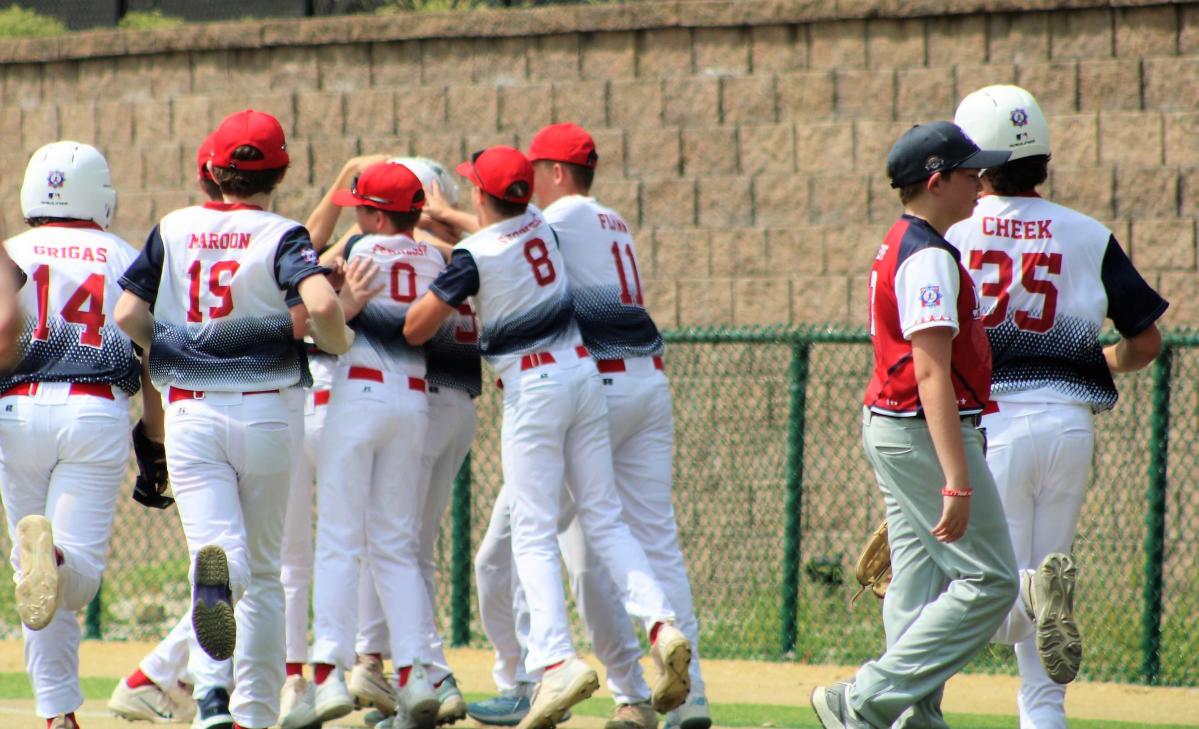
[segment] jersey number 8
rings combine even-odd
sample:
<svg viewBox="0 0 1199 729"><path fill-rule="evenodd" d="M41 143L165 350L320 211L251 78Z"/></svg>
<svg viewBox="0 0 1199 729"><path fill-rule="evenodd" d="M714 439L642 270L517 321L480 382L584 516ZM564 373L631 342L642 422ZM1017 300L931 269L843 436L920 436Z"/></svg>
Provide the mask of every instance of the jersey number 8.
<svg viewBox="0 0 1199 729"><path fill-rule="evenodd" d="M545 286L553 282L556 278L556 270L549 255L549 251L544 241L539 238L532 238L524 244L524 256L531 266L534 277L539 286Z"/></svg>

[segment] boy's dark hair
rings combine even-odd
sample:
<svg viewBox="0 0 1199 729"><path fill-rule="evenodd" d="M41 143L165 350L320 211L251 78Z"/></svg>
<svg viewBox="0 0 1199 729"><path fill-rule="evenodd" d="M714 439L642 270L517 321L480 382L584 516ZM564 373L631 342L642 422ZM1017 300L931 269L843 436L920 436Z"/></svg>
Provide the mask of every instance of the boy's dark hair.
<svg viewBox="0 0 1199 729"><path fill-rule="evenodd" d="M219 167L213 167L212 173L217 185L222 193L239 198L245 198L262 193L270 193L277 187L287 168L256 171ZM233 150L232 159L248 161L261 159L265 156L259 150L246 144Z"/></svg>
<svg viewBox="0 0 1199 729"><path fill-rule="evenodd" d="M525 213L529 202L514 202L502 199L485 192L486 203L491 209L504 218L516 217ZM510 197L525 197L529 195L529 185L523 181L518 181L511 184L505 192Z"/></svg>
<svg viewBox="0 0 1199 729"><path fill-rule="evenodd" d="M1047 179L1049 155L1035 155L1010 161L998 167L986 169L983 175L997 195L1010 196L1023 194L1033 190Z"/></svg>
<svg viewBox="0 0 1199 729"><path fill-rule="evenodd" d="M595 169L581 165L563 162L558 162L551 160L538 160L535 165L551 166L555 164L559 164L563 166L575 186L582 191L588 192L594 183Z"/></svg>
<svg viewBox="0 0 1199 729"><path fill-rule="evenodd" d="M906 205L916 198L927 188L927 178L899 188L899 195L901 203ZM941 171L942 179L948 180L950 176L956 172L956 169Z"/></svg>
<svg viewBox="0 0 1199 729"><path fill-rule="evenodd" d="M220 187L212 180L207 177L201 177L200 182L201 188L207 198L213 201L222 201L222 195Z"/></svg>
<svg viewBox="0 0 1199 729"><path fill-rule="evenodd" d="M38 217L25 219L26 225L34 228L54 223L90 223L93 221L73 218L67 218L47 217L42 216Z"/></svg>
<svg viewBox="0 0 1199 729"><path fill-rule="evenodd" d="M378 208L373 208L383 213L396 229L400 231L409 231L414 228L419 220L421 214L420 210L403 212L383 210Z"/></svg>

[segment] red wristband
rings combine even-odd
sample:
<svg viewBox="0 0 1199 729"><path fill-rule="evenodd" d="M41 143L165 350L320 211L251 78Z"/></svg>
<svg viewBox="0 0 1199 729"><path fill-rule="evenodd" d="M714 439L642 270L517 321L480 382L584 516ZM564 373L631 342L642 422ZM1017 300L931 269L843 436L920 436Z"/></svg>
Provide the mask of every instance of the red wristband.
<svg viewBox="0 0 1199 729"><path fill-rule="evenodd" d="M973 492L972 489L961 490L957 490L947 487L943 487L940 493L944 496L953 497L971 497Z"/></svg>

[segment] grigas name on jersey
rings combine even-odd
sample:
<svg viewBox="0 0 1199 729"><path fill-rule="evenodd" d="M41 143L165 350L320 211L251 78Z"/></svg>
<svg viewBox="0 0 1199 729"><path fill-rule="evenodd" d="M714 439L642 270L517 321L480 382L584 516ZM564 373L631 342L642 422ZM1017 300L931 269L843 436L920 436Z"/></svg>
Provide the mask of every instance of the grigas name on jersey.
<svg viewBox="0 0 1199 729"><path fill-rule="evenodd" d="M35 255L45 256L49 258L101 262L107 262L108 250L104 247L79 246L75 245L61 247L34 245L33 250Z"/></svg>
<svg viewBox="0 0 1199 729"><path fill-rule="evenodd" d="M1050 229L1052 219L1026 221L992 216L985 216L981 218L982 233L987 236L1007 238L1019 240L1044 239L1051 239L1053 236Z"/></svg>

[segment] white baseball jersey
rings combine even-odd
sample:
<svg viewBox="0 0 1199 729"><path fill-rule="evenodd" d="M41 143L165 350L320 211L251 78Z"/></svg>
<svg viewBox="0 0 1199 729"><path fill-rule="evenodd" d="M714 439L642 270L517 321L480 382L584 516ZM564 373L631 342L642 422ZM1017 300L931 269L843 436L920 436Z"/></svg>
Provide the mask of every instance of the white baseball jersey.
<svg viewBox="0 0 1199 729"><path fill-rule="evenodd" d="M140 255L121 279L121 286L153 305L155 320L150 369L152 381L160 389L170 385L196 390L239 392L311 384L302 343L294 339L289 307L301 302L295 287L306 277L324 272L302 224L249 205L210 202L169 213L152 231Z"/></svg>
<svg viewBox="0 0 1199 729"><path fill-rule="evenodd" d="M384 287L380 293L368 301L361 311L350 323L357 335L350 351L341 356L341 364L367 367L390 372L400 372L423 378L426 368L423 348L410 346L403 335L404 320L410 304L423 294L444 267L444 259L440 252L424 243L418 243L408 236L363 235L348 240L345 250L346 261L365 258L375 263L379 270L371 284Z"/></svg>
<svg viewBox="0 0 1199 729"><path fill-rule="evenodd" d="M0 392L24 382L112 383L131 395L140 388L140 370L129 339L112 320L113 310L120 295L119 278L137 253L127 242L90 224L52 223L29 230L5 242L10 257L27 277L18 297L28 319L21 338L22 360L14 371L0 378Z"/></svg>
<svg viewBox="0 0 1199 729"><path fill-rule="evenodd" d="M425 345L427 368L426 379L431 386L455 388L466 392L473 398L479 396L482 390L478 324L474 311L469 302L463 302Z"/></svg>
<svg viewBox="0 0 1199 729"><path fill-rule="evenodd" d="M1163 314L1168 305L1142 278L1108 229L1092 218L1034 195L1016 197L987 195L980 199L972 217L951 227L945 238L958 248L980 294L993 358L992 398L999 401L1037 403L1084 403L1097 412L1111 408L1118 398L1098 337L1105 318L1110 318L1125 338L1140 334Z"/></svg>
<svg viewBox="0 0 1199 729"><path fill-rule="evenodd" d="M480 352L499 371L524 354L579 345L581 341L573 316L573 301L564 263L556 235L536 208L531 205L524 215L504 220L483 229L459 243L455 248L448 266L429 288L437 297L456 308L473 296L480 323Z"/></svg>
<svg viewBox="0 0 1199 729"><path fill-rule="evenodd" d="M596 359L613 359L661 355L664 345L659 332L645 307L639 264L635 244L628 226L618 213L600 204L592 197L570 195L558 199L544 210L544 217L558 235L574 302L574 313L583 341Z"/></svg>

